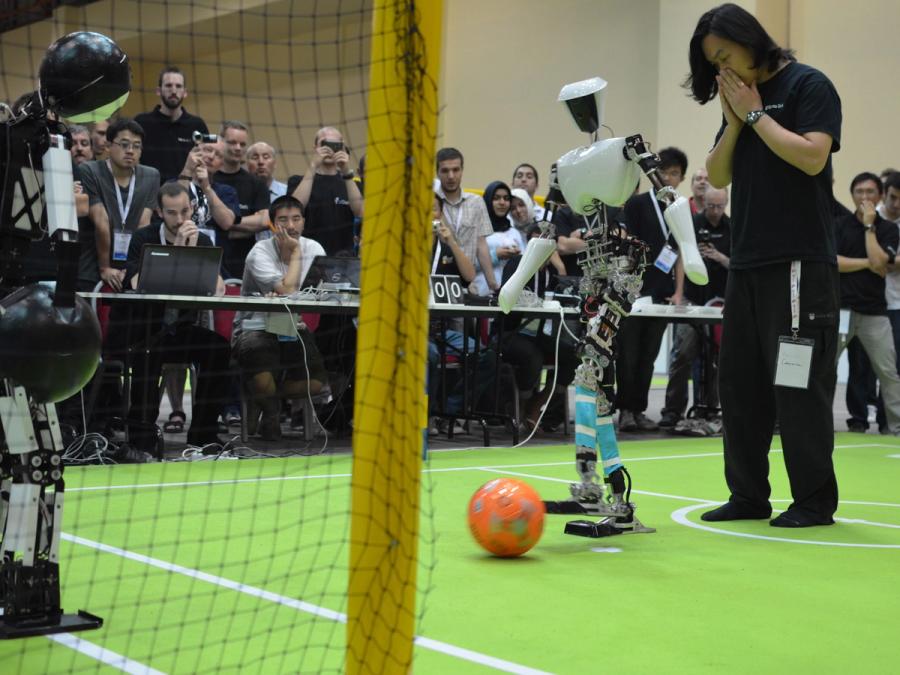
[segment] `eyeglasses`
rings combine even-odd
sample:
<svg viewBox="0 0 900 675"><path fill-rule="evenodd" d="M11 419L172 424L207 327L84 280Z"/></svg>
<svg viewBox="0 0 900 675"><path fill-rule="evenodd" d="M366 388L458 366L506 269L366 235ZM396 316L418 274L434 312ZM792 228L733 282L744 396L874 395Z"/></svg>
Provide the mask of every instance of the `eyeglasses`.
<svg viewBox="0 0 900 675"><path fill-rule="evenodd" d="M712 203L707 203L704 207L708 210L723 210L725 209L725 205L714 204Z"/></svg>
<svg viewBox="0 0 900 675"><path fill-rule="evenodd" d="M118 146L124 151L128 151L134 149L134 151L139 152L142 150L142 144L137 142L123 141L116 141L112 143Z"/></svg>

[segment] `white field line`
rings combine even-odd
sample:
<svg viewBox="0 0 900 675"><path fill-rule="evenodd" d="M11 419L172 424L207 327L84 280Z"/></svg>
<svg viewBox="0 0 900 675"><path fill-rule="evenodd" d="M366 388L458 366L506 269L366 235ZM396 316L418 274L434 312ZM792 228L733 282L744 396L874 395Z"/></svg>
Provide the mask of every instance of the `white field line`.
<svg viewBox="0 0 900 675"><path fill-rule="evenodd" d="M320 479L351 478L351 473L336 473L301 476L277 476L241 479L233 479L121 485L70 487L66 488L67 493L112 490L132 490L154 488L189 487L225 485L280 481L296 481ZM501 465L484 465L465 467L423 469L423 473L445 473L465 471L563 466L572 464L573 460L561 462L532 463ZM714 457L722 457L722 451L717 452L668 455L649 457L634 457L623 460L627 463L639 462ZM850 449L887 447L892 448L898 446L876 443L835 446L835 449ZM782 452L781 448L772 448L770 452L778 453Z"/></svg>
<svg viewBox="0 0 900 675"><path fill-rule="evenodd" d="M61 538L67 541L150 566L169 572L179 574L257 598L286 606L292 609L326 619L343 623L347 621L346 614L332 610L236 581L109 545L66 533L62 533ZM425 649L442 653L501 671L523 675L548 675L545 671L541 671L421 636L417 636L414 643ZM151 674L157 671L145 671Z"/></svg>
<svg viewBox="0 0 900 675"><path fill-rule="evenodd" d="M69 633L47 635L47 638L81 653L100 662L131 675L164 675L164 673L112 651Z"/></svg>

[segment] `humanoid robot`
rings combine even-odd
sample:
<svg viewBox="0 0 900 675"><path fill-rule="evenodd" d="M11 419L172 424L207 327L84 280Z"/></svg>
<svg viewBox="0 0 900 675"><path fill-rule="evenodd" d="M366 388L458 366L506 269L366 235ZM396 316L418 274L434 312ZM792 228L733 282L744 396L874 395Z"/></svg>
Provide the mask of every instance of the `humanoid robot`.
<svg viewBox="0 0 900 675"><path fill-rule="evenodd" d="M581 481L570 485L571 499L545 502L548 514L602 516L601 521L577 520L567 523L565 533L597 538L622 533L655 532L638 521L630 495L630 477L620 459L611 411L614 354L613 341L622 319L627 316L640 291L648 246L610 226L606 211L608 206L620 206L631 196L642 172L651 181L657 200L666 206L662 217L675 238L686 274L692 282L705 286L709 277L697 247L688 200L663 184L657 173L659 158L649 150L641 135L598 140L598 133L603 121L603 99L607 83L599 77L566 85L559 94L580 129L591 135L592 144L566 152L557 162L556 185L576 214L598 216L583 237L586 246L577 259L583 274L579 292L582 297L581 320L587 327L577 347L582 361L576 371L576 467ZM524 286L556 249L551 222L555 206L550 204L542 226L542 237L530 240L517 271L500 290L499 305L505 313L513 308ZM597 472L598 454L604 477L602 483Z"/></svg>
<svg viewBox="0 0 900 675"><path fill-rule="evenodd" d="M111 39L97 33L77 32L56 40L48 49L40 68L38 90L20 98L12 107L0 103L0 303L0 579L0 638L12 638L100 627L102 620L85 612L66 616L60 606L58 550L62 525L64 487L62 457L64 451L54 404L78 392L94 374L100 355L100 327L88 303L75 294L79 251L69 134L62 117L74 123L105 120L123 104L130 91L130 67L126 56ZM48 236L57 255L58 271L55 288L36 285L22 287L24 260L31 240Z"/></svg>

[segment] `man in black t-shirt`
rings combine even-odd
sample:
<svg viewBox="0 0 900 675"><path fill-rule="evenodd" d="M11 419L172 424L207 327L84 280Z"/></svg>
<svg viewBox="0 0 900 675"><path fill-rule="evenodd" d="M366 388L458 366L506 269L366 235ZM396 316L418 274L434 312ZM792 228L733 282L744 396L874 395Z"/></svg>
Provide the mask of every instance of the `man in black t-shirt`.
<svg viewBox="0 0 900 675"><path fill-rule="evenodd" d="M884 219L876 212L876 206L882 195L882 183L874 173L863 173L856 176L851 183L851 193L856 209L855 213L840 219L836 224L837 258L840 272L841 308L850 311L849 329L838 351L838 357L844 345L856 336L867 356L880 382L888 430L894 434L900 434L900 377L897 372L892 329L887 313L884 273L889 263L893 264L900 241L897 225Z"/></svg>
<svg viewBox="0 0 900 675"><path fill-rule="evenodd" d="M628 317L623 320L617 337L616 372L616 406L619 411L619 431L655 431L659 426L645 415L655 362L668 322L662 318ZM623 206L628 235L647 243L649 247L641 295L651 297L654 304L680 304L682 291L675 283L675 261L677 245L662 216L665 206L658 203L652 190L632 197ZM658 173L664 184L676 189L685 177L688 161L686 155L676 148L663 148L659 153L660 162Z"/></svg>
<svg viewBox="0 0 900 675"><path fill-rule="evenodd" d="M270 203L268 187L262 179L249 173L241 164L245 157L248 140L248 128L240 121L224 121L220 133L225 150L223 167L212 177L214 182L231 186L237 193L240 206L240 216L228 232L228 237L225 241L223 263L228 272L235 278L242 278L246 258L255 243L255 233L268 228L268 210Z"/></svg>
<svg viewBox="0 0 900 675"><path fill-rule="evenodd" d="M731 234L730 221L725 212L728 201L727 190L708 187L704 189L704 209L694 216L694 228L699 250L704 259L710 282L704 286L698 286L688 279L683 279L685 300L690 304L703 306L714 298L723 298L725 294L731 247ZM687 407L688 398L687 385L694 361L700 353L701 342L705 339L704 328L696 324L676 323L674 329L674 338L669 364L669 379L666 390L665 405L661 412L660 427L674 427L684 414ZM705 379L711 385L707 392L706 406L718 408L718 395L715 375L708 373ZM683 269L679 266L677 273L683 275Z"/></svg>
<svg viewBox="0 0 900 675"><path fill-rule="evenodd" d="M768 454L777 418L793 501L786 511L770 521L775 527L802 527L832 524L839 497L832 459L834 443L832 403L835 388L839 291L832 218L831 154L840 148L841 103L832 83L820 71L796 62L791 52L778 46L752 14L732 3L707 11L698 22L690 44L691 73L686 84L701 105L718 96L724 119L706 163L710 184L720 188L732 183L732 247L720 359L719 387L723 414L726 481L730 492L729 502L700 516L707 521L769 518L771 514ZM784 358L788 351L804 354L804 360Z"/></svg>
<svg viewBox="0 0 900 675"><path fill-rule="evenodd" d="M196 131L208 135L208 128L203 119L187 112L182 103L188 95L184 73L179 69L170 65L160 73L156 92L161 102L151 111L137 115L135 119L145 131L145 145L142 161L145 165L153 167L159 171L161 183L177 178L194 144L193 135Z"/></svg>
<svg viewBox="0 0 900 675"><path fill-rule="evenodd" d="M288 193L296 197L304 206L306 218L305 236L318 241L330 256L354 251L354 220L363 216L363 198L354 180L355 174L350 167L349 153L340 131L332 127L323 127L316 134L309 168L302 177L292 176L288 182Z"/></svg>

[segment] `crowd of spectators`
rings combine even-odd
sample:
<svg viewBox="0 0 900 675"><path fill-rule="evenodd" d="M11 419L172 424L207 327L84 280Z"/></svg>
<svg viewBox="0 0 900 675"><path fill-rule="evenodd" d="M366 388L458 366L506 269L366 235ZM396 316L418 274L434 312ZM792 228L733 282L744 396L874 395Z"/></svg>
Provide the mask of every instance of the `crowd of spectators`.
<svg viewBox="0 0 900 675"><path fill-rule="evenodd" d="M143 243L222 247L222 279L242 280L242 294L287 294L303 287L314 256L357 256L363 244L364 189L340 130L327 125L316 132L308 167L302 175L278 176L277 149L266 139L254 138L247 124L228 119L212 135L205 121L184 108L188 93L184 72L169 66L159 76L155 109L134 117L70 128L82 254L79 269L79 289L92 291L99 283L116 292L134 286ZM153 344L137 345L153 354L134 374L128 419L133 444L148 450L159 411L161 366L165 363L194 364L198 372L188 442L198 445L220 442L222 426L239 420L238 400L245 391L248 430L270 440L280 439L280 400L331 391L338 380L345 394L352 379L356 325L348 318L322 316L314 333L304 322L276 329L264 313L238 313L230 345L195 313L151 311L142 320L152 323ZM863 172L849 186L856 209L853 213L833 202L843 307L850 312L844 331L850 359L849 429L864 432L868 426L868 404L877 402L879 428L885 433L900 433L900 383L896 356L900 343L900 271L896 260L900 222L900 174L887 170L881 177ZM568 330L560 344L555 388L541 378L542 368L557 359L552 321L524 321L514 316L486 331L464 330L461 320L432 321L429 334L429 387L432 413L438 418L466 417L468 406L510 415L514 398L522 408L516 422L532 429L546 407L545 428L560 424L565 396L580 360ZM537 167L524 162L478 191L463 190L464 158L460 150L447 146L436 153L431 274L458 276L473 296L490 297L511 276L545 212ZM675 243L652 192L637 192L620 208L609 208L609 219L649 245L642 294L657 304L705 304L721 301L727 284L731 235L727 191L710 188L704 168L690 175L690 202L698 244L709 270L710 284L700 288L685 278ZM615 407L620 431L645 432L677 427L689 410L688 379L705 388L705 415L717 412L715 373L698 380L700 353L715 348L709 334L686 322L674 327L664 407L657 422L648 415L648 395L667 320L631 317L623 320L617 340ZM558 250L525 287L540 297L582 274L577 258L594 219L573 214L557 189L546 196L558 205L553 219ZM688 176L688 157L671 146L660 151L659 177L676 190ZM181 404L185 368L163 377L173 407L165 431L181 431L188 418ZM53 275L52 254L37 245L28 264L34 280ZM133 348L113 320L105 342L108 351ZM446 359L462 359L470 375L442 382ZM512 378L497 400L487 400L489 387L502 377ZM348 426L352 409L338 417Z"/></svg>

